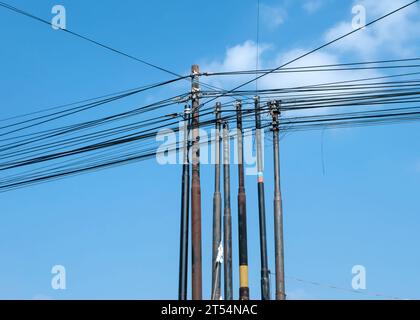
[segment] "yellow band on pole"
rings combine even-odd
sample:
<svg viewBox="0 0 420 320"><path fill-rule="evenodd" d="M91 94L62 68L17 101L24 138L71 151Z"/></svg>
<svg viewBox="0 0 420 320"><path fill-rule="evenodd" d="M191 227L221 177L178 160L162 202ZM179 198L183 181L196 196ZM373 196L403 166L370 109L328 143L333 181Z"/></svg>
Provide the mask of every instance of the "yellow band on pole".
<svg viewBox="0 0 420 320"><path fill-rule="evenodd" d="M248 287L248 266L244 265L240 266L240 286L241 288L246 287Z"/></svg>

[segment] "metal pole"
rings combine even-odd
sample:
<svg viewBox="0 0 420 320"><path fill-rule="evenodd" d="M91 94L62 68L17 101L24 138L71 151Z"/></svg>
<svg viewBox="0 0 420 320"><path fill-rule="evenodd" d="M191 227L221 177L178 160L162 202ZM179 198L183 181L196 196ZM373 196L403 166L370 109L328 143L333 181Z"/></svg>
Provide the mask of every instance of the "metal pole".
<svg viewBox="0 0 420 320"><path fill-rule="evenodd" d="M240 300L249 300L248 269L247 237L247 229L246 206L246 198L244 176L243 153L243 134L241 101L236 102L237 120L237 135L238 157L238 198L238 226L239 248L239 265L240 285L239 294Z"/></svg>
<svg viewBox="0 0 420 320"><path fill-rule="evenodd" d="M221 145L220 143L221 137L220 133L221 129L221 104L216 102L215 113L216 117L215 132L215 189L213 199L213 235L212 258L212 299L216 300L220 300L221 275L221 271L216 260L217 260L218 252L219 245L221 244L221 231L222 227L221 220L221 204L220 181L220 162L221 154L220 149Z"/></svg>
<svg viewBox="0 0 420 320"><path fill-rule="evenodd" d="M261 265L261 296L262 300L270 300L269 274L268 265L267 249L266 230L265 205L264 183L263 172L263 159L261 135L261 118L260 114L261 112L259 100L257 95L254 100L255 104L256 137L256 141L258 181L258 196L259 218L260 243Z"/></svg>
<svg viewBox="0 0 420 320"><path fill-rule="evenodd" d="M283 230L283 214L280 181L280 168L279 145L279 116L280 112L279 103L277 101L270 103L270 108L272 116L273 136L274 173L274 211L275 245L275 255L276 289L276 300L285 300L285 285L284 262L284 253Z"/></svg>
<svg viewBox="0 0 420 320"><path fill-rule="evenodd" d="M199 78L199 65L193 65L192 68L192 120L192 167L191 196L192 218L192 300L202 300L202 256L201 221L201 199L200 176L200 170L199 159L200 155L199 150L199 95L200 91Z"/></svg>
<svg viewBox="0 0 420 320"><path fill-rule="evenodd" d="M217 284L220 284L220 274L221 276L220 269L220 263L216 261L215 264L214 271L214 277L215 277L213 281L212 288L211 300L220 300L220 289L219 287L219 292L217 292L218 288L217 289Z"/></svg>
<svg viewBox="0 0 420 320"><path fill-rule="evenodd" d="M225 300L233 300L232 279L232 234L231 217L230 194L230 151L229 146L230 142L228 129L229 130L228 124L226 121L223 125L223 140L224 178L224 214L223 218L224 240L224 286Z"/></svg>
<svg viewBox="0 0 420 320"><path fill-rule="evenodd" d="M179 300L187 300L187 289L188 267L188 245L189 223L189 163L188 158L189 144L188 140L189 132L189 121L190 110L188 105L186 105L184 111L184 124L183 131L184 135L183 140L183 163L182 186L181 214L180 237L180 250L179 273L179 285L178 296Z"/></svg>

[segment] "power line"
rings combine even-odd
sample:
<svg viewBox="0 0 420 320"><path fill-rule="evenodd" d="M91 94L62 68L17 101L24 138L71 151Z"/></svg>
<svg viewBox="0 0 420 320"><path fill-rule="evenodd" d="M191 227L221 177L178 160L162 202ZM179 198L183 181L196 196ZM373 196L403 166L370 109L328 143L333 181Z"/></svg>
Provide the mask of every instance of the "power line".
<svg viewBox="0 0 420 320"><path fill-rule="evenodd" d="M322 66L318 67L301 67L295 68L283 69L273 72L273 74L286 73L298 73L321 72L351 71L371 70L390 69L415 68L419 68L420 64L412 64L408 65L381 66L355 67L327 68ZM268 69L264 69L262 70L248 70L240 71L222 72L207 74L205 75L212 76L220 76L243 75L258 74L262 74L266 73Z"/></svg>
<svg viewBox="0 0 420 320"><path fill-rule="evenodd" d="M156 148L153 147L144 149L141 151L129 154L120 154L116 157L113 157L108 160L100 162L95 161L91 163L82 162L83 167L69 167L68 169L57 171L48 170L45 174L41 173L41 175L37 174L27 177L19 175L11 180L7 177L0 180L0 191L2 192L13 189L40 183L65 177L71 175L80 174L84 172L94 171L136 161L146 160L156 155ZM48 158L55 159L74 154L78 154L82 152L91 151L117 145L121 145L130 142L143 140L146 138L155 137L156 131L152 131L147 134L137 135L131 135L131 137L116 140L85 147L61 154L53 155L49 155ZM398 114L393 114L387 115L389 122L404 121L418 119L420 116L420 112L414 112L410 113L399 113L400 115L404 114L406 117L398 117ZM168 152L178 152L181 146L177 144ZM36 158L35 162L31 161L22 163L16 165L18 166L31 164L39 162ZM224 121L233 121L235 114L223 118ZM207 126L215 121L214 120L204 121L203 127ZM248 116L252 115L253 109L249 109L244 112ZM355 117L348 117L339 120L348 120L355 119ZM268 123L262 127L268 129L272 125ZM341 125L344 123L328 124L329 125ZM290 124L282 122L285 126L290 126ZM179 128L171 128L176 132ZM318 124L314 123L318 125L323 125L322 121ZM372 124L375 119L370 119ZM347 126L352 123L347 121ZM356 117L361 121L362 117ZM42 158L38 160L45 161ZM409 115L414 116L412 119ZM251 126L254 131L256 129Z"/></svg>
<svg viewBox="0 0 420 320"><path fill-rule="evenodd" d="M418 2L420 0L416 0L411 2L376 19L370 22L365 25L355 29L318 47L289 61L285 63L280 66L270 70L262 74L235 87L226 93L231 93L238 89L239 89L272 73L303 58L308 56L328 46L345 38L382 20L410 6ZM227 95L224 93L202 104L203 105L210 102Z"/></svg>
<svg viewBox="0 0 420 320"><path fill-rule="evenodd" d="M39 110L27 113L20 114L6 118L0 119L0 122L4 122L20 118L28 117L29 116L43 113L72 106L82 104L80 103L85 103L100 100L106 98L128 94L133 92L136 93L144 91L155 88L162 85L171 83L182 79L174 79L174 81L171 80L163 82L156 83L130 89L120 91L99 96L93 98L89 98L73 102L50 107L43 108ZM188 78L189 76L183 77Z"/></svg>
<svg viewBox="0 0 420 320"><path fill-rule="evenodd" d="M282 68L274 72L297 72L298 70L302 70L320 68L344 67L349 66L372 65L381 64L385 64L401 62L409 62L420 61L420 56L415 58L396 59L388 60L371 61L361 62L355 62L334 64L312 65L302 66L296 67ZM253 70L243 70L219 72L205 72L200 75L207 76L233 75L249 74L258 73L264 73L270 71L270 69L258 69L258 67ZM413 67L419 65L401 65L397 66L373 66L370 68L394 68ZM340 69L330 69L333 70L342 70Z"/></svg>
<svg viewBox="0 0 420 320"><path fill-rule="evenodd" d="M182 77L176 73L152 63L146 61L142 59L129 54L122 51L109 46L93 39L75 32L68 29L58 28L62 31L84 40L101 47L105 49L123 56L151 67L159 70L165 72L174 76ZM48 25L52 27L53 25L51 22L44 19L36 16L30 13L3 2L0 2L0 6L7 9L35 20Z"/></svg>
<svg viewBox="0 0 420 320"><path fill-rule="evenodd" d="M359 294L371 297L395 300L408 300L410 299L399 298L401 297L392 296L380 293L374 293L366 291L351 289L339 286L332 284L328 284L316 281L301 279L303 278L294 277L290 276L286 276L288 279L303 283L308 284L315 286L322 287L335 290L343 291L356 294Z"/></svg>
<svg viewBox="0 0 420 320"><path fill-rule="evenodd" d="M186 77L181 75L166 68L157 65L135 56L127 53L121 50L117 49L86 36L71 30L67 29L59 28L59 30L67 33L93 44L103 48L107 50L148 66L180 78L189 78L189 76ZM48 25L52 27L54 25L49 21L18 8L6 3L0 1L0 7L10 10L14 12ZM201 83L202 86L217 89L221 89L214 86L205 83Z"/></svg>
<svg viewBox="0 0 420 320"><path fill-rule="evenodd" d="M87 110L130 96L148 90L172 83L180 80L186 77L184 77L170 80L149 86L136 90L98 101L97 101L73 108L65 109L65 110L42 116L39 116L31 119L0 127L0 130L32 122L36 120L41 120L41 121L16 129L14 129L5 133L1 133L0 136L3 136L45 123L55 120Z"/></svg>

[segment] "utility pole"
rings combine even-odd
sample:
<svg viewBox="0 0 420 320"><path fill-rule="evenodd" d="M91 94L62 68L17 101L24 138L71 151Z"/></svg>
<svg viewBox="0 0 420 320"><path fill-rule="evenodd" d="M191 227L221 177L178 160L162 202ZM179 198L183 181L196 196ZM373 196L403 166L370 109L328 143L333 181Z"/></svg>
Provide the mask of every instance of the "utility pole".
<svg viewBox="0 0 420 320"><path fill-rule="evenodd" d="M261 266L261 296L262 300L270 300L269 274L268 265L267 249L266 230L265 203L264 185L263 168L263 159L261 135L261 113L259 97L257 96L254 98L255 108L256 136L257 169L258 179L258 196L259 218L260 244Z"/></svg>
<svg viewBox="0 0 420 320"><path fill-rule="evenodd" d="M192 90L191 94L192 104L192 167L191 196L192 218L192 300L202 300L202 247L201 230L201 199L200 176L200 154L199 145L200 141L199 132L199 96L200 92L199 75L199 65L193 65L191 70L192 72Z"/></svg>
<svg viewBox="0 0 420 320"><path fill-rule="evenodd" d="M233 300L232 277L232 234L231 217L230 194L230 151L229 146L230 142L229 137L229 130L228 123L224 121L223 128L223 144L224 174L224 214L223 218L224 240L224 288L225 300Z"/></svg>
<svg viewBox="0 0 420 320"><path fill-rule="evenodd" d="M239 294L240 300L249 300L248 267L247 238L247 228L246 205L246 198L244 176L243 151L243 137L242 114L242 105L240 101L236 102L237 122L237 136L238 158L238 198L238 226L239 248L239 265L240 285Z"/></svg>
<svg viewBox="0 0 420 320"><path fill-rule="evenodd" d="M215 113L216 120L215 129L215 187L213 199L213 235L212 258L212 300L220 300L221 274L220 265L217 261L219 247L221 244L221 231L222 227L221 218L221 204L220 181L220 164L221 154L220 150L221 146L220 142L221 138L221 104L216 102Z"/></svg>
<svg viewBox="0 0 420 320"><path fill-rule="evenodd" d="M279 144L279 121L280 109L278 100L270 103L270 109L272 117L273 143L274 169L274 214L275 248L276 297L277 300L285 300L285 284L284 261L283 223L283 214L280 181L280 167Z"/></svg>
<svg viewBox="0 0 420 320"><path fill-rule="evenodd" d="M178 296L179 300L187 300L187 290L188 268L188 246L189 224L189 161L188 157L189 143L188 135L189 137L190 109L186 104L184 109L183 146L183 163L182 186L181 214L180 231L180 250L179 273L179 285Z"/></svg>

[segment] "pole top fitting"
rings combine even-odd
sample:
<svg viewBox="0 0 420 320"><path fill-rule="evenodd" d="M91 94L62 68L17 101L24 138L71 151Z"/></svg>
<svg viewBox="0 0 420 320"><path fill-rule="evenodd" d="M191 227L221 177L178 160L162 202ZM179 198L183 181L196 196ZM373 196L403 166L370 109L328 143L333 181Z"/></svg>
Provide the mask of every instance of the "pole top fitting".
<svg viewBox="0 0 420 320"><path fill-rule="evenodd" d="M221 103L219 102L217 102L215 106L215 113L219 113L221 110Z"/></svg>
<svg viewBox="0 0 420 320"><path fill-rule="evenodd" d="M192 75L198 75L199 73L199 65L198 65L195 64L191 66L191 71Z"/></svg>
<svg viewBox="0 0 420 320"><path fill-rule="evenodd" d="M270 111L272 118L272 126L273 126L272 130L274 131L278 131L279 129L279 120L280 110L278 101L274 100L268 103L269 105Z"/></svg>
<svg viewBox="0 0 420 320"><path fill-rule="evenodd" d="M275 100L273 100L269 102L269 104L270 110L272 114L280 114L280 109L279 105L280 107L279 101Z"/></svg>
<svg viewBox="0 0 420 320"><path fill-rule="evenodd" d="M260 100L260 97L256 95L255 97L254 95L254 101L257 102Z"/></svg>
<svg viewBox="0 0 420 320"><path fill-rule="evenodd" d="M191 110L190 106L187 104L184 106L184 114L190 114Z"/></svg>
<svg viewBox="0 0 420 320"><path fill-rule="evenodd" d="M237 109L241 109L242 103L242 101L241 100L237 100L235 103L236 110Z"/></svg>

